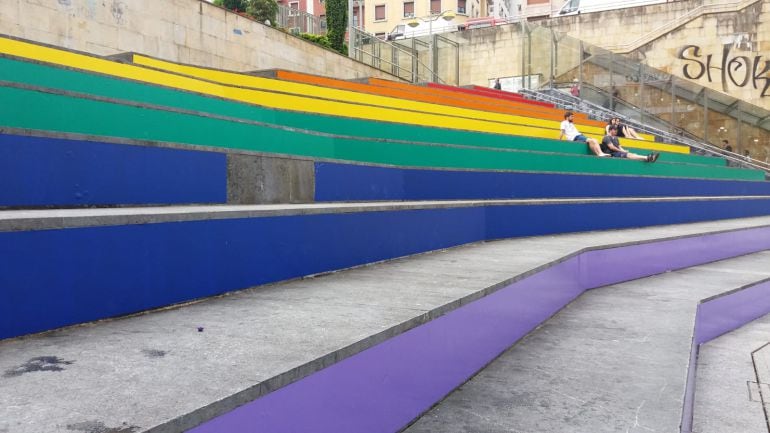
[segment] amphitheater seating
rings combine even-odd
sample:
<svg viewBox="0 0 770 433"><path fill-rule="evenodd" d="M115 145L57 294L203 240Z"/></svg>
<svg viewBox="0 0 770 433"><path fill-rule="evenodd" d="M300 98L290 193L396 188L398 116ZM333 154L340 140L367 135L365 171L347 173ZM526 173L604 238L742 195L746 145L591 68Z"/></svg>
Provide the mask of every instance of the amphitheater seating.
<svg viewBox="0 0 770 433"><path fill-rule="evenodd" d="M278 79L335 88L394 97L470 108L479 110L522 115L526 117L531 117L563 121L564 110L557 109L548 104L546 109L539 106L533 106L534 101L519 97L513 101L495 99L496 94L492 93L487 95L480 91L470 99L463 95L459 98L455 96L454 88L450 87L446 90L442 87L431 87L425 93L425 87L394 82L390 85L369 85L361 83L284 70L273 70L270 75ZM606 125L602 122L587 119L580 113L575 113L579 124L596 127L601 129L591 128L592 133L600 133ZM646 134L642 136L645 140L653 140L652 136Z"/></svg>
<svg viewBox="0 0 770 433"><path fill-rule="evenodd" d="M69 75L66 80L63 78L65 73L59 74L59 80L62 84L57 84L74 90L79 89L83 90L87 89L91 92L97 91L100 87L93 84L99 80L95 77L85 84L82 79L78 85L77 80L73 79L75 73L70 71L66 71ZM551 154L526 154L520 153L512 154L510 153L506 155L509 159L514 156L518 158L522 157L539 159L543 161L539 170L554 171L559 169L563 170L564 166L558 163L554 164L548 162L549 158L564 158L562 156ZM627 165L617 165L617 163L623 161L601 161L590 157L591 161L586 160L585 162L581 163L581 166L574 165L574 169L583 172L590 171L590 165L599 163L600 165L610 163L616 165L615 169L610 169L611 171L619 168L624 169L640 169L640 166L634 167ZM296 125L297 126L311 127L314 129L318 129L316 124L325 120L327 125L332 124L326 119L318 116L316 121L305 116L305 120L297 122L295 118L295 122L292 126ZM218 104L223 105L218 100L208 100L204 102L196 102L196 106L187 105L185 109L192 109L200 111L217 113L217 110L212 110L211 105L205 109L203 104ZM225 111L218 111L224 113L224 112L233 113L230 115L238 118L242 117L246 107L239 105L231 104L232 109ZM688 160L688 161L710 163L720 163L723 162L717 159L700 157L698 156L682 156ZM30 74L29 68L33 66L28 64L27 70L16 73L21 77L25 77L17 79L28 80L32 78L25 78L27 77L41 77L45 75L38 70L36 74ZM510 137L501 136L492 138L499 138L500 146L509 148L515 146L514 142ZM123 98L134 98L144 93L148 93L146 88L144 92L140 92L132 90L126 90L118 97ZM525 143L525 146L532 150L543 150L543 146L537 147L540 143L534 143L529 140L518 139L520 142ZM586 151L583 146L573 143L568 143L569 148L578 153L582 153ZM677 168L677 170L688 170L692 173L691 176L698 177L693 170L698 167L692 166L682 166ZM732 169L730 170L724 171L723 176L728 176L742 175L740 171ZM405 139L409 139L409 135L413 131L407 131L399 137L394 133L390 136L397 139L401 138ZM155 97L152 102L156 104L158 103L169 104L163 98L170 96L167 94L161 98ZM104 83L101 87L109 89L112 96L117 96L114 91L115 86ZM388 129L392 131L392 128L387 128L389 124L380 124L379 130L385 133ZM248 116L252 120L261 121L266 120L265 117L256 117L252 114ZM485 145L489 146L490 144L494 146L494 140L488 140L489 136L484 136ZM443 154L447 152L452 153L463 152L468 150L456 150L442 149ZM188 94L183 94L178 93L171 96L173 97L181 96L189 99L194 97ZM341 132L339 126L338 124L336 130L326 129L325 132L337 133ZM274 116L284 114L282 113L273 111L269 113L265 113L269 116ZM369 130L369 124L364 128L360 126L356 129L360 131ZM315 155L320 156L323 154L311 153L310 154L301 152L298 154L303 154L307 156ZM497 165L497 168L512 168L516 166ZM470 140L467 142L460 142L457 144L466 145L469 143L473 144L475 142ZM462 134L456 134L453 130L452 134L443 133L445 136L452 135L462 136ZM555 141L549 142L560 146L567 143L563 143ZM127 89L133 85L130 83L125 83L124 88ZM347 127L347 129L343 130L349 134L353 129ZM163 91L160 89L154 89L155 93ZM274 121L275 118L268 117L267 120ZM281 121L280 123L284 125L288 124L288 122ZM388 136L378 135L377 138L383 138ZM442 142L437 140L435 141L432 140L427 142ZM463 167L470 167L466 162ZM237 111L239 114L234 114L233 109ZM5 69L11 73L11 68ZM198 98L198 101L203 101L203 98ZM417 135L422 138L425 134ZM344 157L344 154L339 154L338 156ZM378 162L387 162L382 160L381 160ZM457 166L451 164L447 166ZM100 80L105 78L99 77ZM38 65L34 65L35 67L39 67ZM48 74L49 78L52 74ZM457 137L453 139L457 141ZM446 141L452 142L450 139ZM382 146L382 142L378 145ZM101 94L106 96L106 93ZM752 176L756 176L754 173ZM698 161L694 160L701 159ZM57 74L52 75L56 76Z"/></svg>
<svg viewBox="0 0 770 433"><path fill-rule="evenodd" d="M461 118L481 119L523 125L534 125L542 129L521 129L517 135L527 135L532 137L551 138L559 128L559 123L530 115L520 116L507 116L493 113L468 110L454 106L452 110L436 104L410 103L403 99L373 97L345 91L325 91L318 87L306 87L301 84L291 85L260 77L251 77L246 75L170 63L140 55L133 55L133 61L138 64L231 85L237 85L255 89L277 91L301 95L306 95L348 102L358 102L363 104L435 114L444 114ZM635 147L656 150L680 152L689 152L686 147L674 145L664 146L642 140L625 140ZM584 132L604 136L604 125L598 126L585 125ZM532 103L537 101L526 102L531 107ZM465 89L452 88L456 91Z"/></svg>
<svg viewBox="0 0 770 433"><path fill-rule="evenodd" d="M472 86L468 88L463 88L435 83L429 83L428 87L446 90L468 95L484 95L502 99L515 100L520 100L523 96L515 96L511 93L485 88L478 86ZM644 140L653 140L655 136L640 133L639 136ZM603 135L604 127L607 123L599 122L593 123L602 128L599 133Z"/></svg>
<svg viewBox="0 0 770 433"><path fill-rule="evenodd" d="M482 94L474 104L457 103L448 89L388 90L280 71L277 76L302 83L180 65L133 54L133 65L9 38L0 38L0 231L0 288L0 340L178 305L182 307L135 318L176 342L194 338L165 321L176 312L189 312L198 307L187 303L252 287L327 273L417 254L486 241L770 215L770 187L763 172L724 166L724 160L688 154L683 146L645 143L667 153L655 164L590 157L581 144L555 140L553 112L545 106L510 100L494 104ZM194 382L205 399L189 403L190 391L172 400L174 413L161 413L150 425L123 425L124 430L153 429L183 432L258 397L256 412L299 431L397 431L586 289L766 249L768 228L756 222L719 231L708 228L644 238L623 234L612 238L615 245L560 244L558 239L545 239L560 248L553 257L531 257L524 240L504 256L531 260L480 289L427 288L433 277L400 288L418 297L435 289L438 300L405 302L403 317L394 314L369 336L330 340L340 345L308 359L297 357L262 375L252 371L225 387L220 376L213 387ZM254 351L264 340L239 341L249 350L205 337L234 333L231 320L253 330L255 312L248 308L207 317L212 326L180 320L199 337L172 361L221 356L220 347L238 353L227 360L229 370L238 356L255 365ZM97 349L74 350L74 344L111 345L110 321L68 330L67 349L86 359ZM428 357L417 367L396 345L419 346L418 354L467 354L467 364L448 363L433 382L436 361ZM448 261L447 268L472 275L500 264L492 244L480 266L469 272L462 254ZM372 393L349 424L340 410L362 401L356 389ZM447 322L467 338L429 338ZM273 285L273 309L289 308L277 298L297 296ZM384 282L389 276L366 276L345 290L365 292L366 278ZM239 431L230 424L201 425L202 431ZM318 417L281 412L300 403ZM338 389L313 373L320 371L340 379ZM222 297L218 303L242 308L239 298ZM156 353L152 347L130 347L136 352ZM156 340L143 328L142 344ZM305 324L307 309L291 322ZM302 298L303 305L312 307L316 299ZM409 371L433 384L412 380ZM197 361L173 369L198 368ZM91 420L91 430L108 431ZM117 334L131 335L138 331L118 329ZM397 301L405 292L386 294ZM165 371L160 362L147 369ZM300 400L323 394L323 400Z"/></svg>
<svg viewBox="0 0 770 433"><path fill-rule="evenodd" d="M451 89L446 89L410 84L378 78L369 78L366 82L374 86L403 90L418 94L439 95L457 101L468 100L466 96ZM534 112L543 113L551 113L556 112L560 116L554 120L561 120L563 117L563 111L555 109L552 105L546 106L530 104L533 102L541 102L528 100L509 101L498 98L494 98L485 96L477 96L473 100L482 101L494 105L501 105L520 106L524 104ZM581 124L596 126L602 126L600 122L591 120L583 113L575 113L575 119Z"/></svg>
<svg viewBox="0 0 770 433"><path fill-rule="evenodd" d="M278 79L354 91L398 98L474 109L479 110L556 120L561 120L564 112L553 109L547 109L533 108L531 104L524 102L518 102L510 104L502 104L498 101L490 100L486 98L453 98L441 93L416 91L412 89L407 89L379 86L345 80L340 80L292 71L276 70L272 74ZM419 90L421 86L411 86Z"/></svg>

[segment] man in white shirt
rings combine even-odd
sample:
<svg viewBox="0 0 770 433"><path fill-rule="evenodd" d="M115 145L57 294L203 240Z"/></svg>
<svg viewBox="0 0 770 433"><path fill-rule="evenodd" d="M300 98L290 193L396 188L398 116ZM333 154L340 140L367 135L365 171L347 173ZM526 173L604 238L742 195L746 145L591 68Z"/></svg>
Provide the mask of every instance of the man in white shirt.
<svg viewBox="0 0 770 433"><path fill-rule="evenodd" d="M589 138L579 132L573 123L574 113L567 111L564 116L565 120L561 122L561 133L559 139L562 140L565 136L568 141L573 141L586 142L593 153L601 157L607 157L611 155L603 153L597 140L592 138Z"/></svg>

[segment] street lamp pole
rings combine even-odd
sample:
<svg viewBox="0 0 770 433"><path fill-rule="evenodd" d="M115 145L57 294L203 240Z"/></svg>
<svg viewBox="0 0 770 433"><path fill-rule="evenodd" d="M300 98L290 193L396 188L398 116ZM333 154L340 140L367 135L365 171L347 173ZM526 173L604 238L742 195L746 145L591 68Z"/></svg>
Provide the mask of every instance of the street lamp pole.
<svg viewBox="0 0 770 433"><path fill-rule="evenodd" d="M432 34L432 24L434 20L432 17L429 21L429 57L430 81L433 82L435 81L434 62L435 53L434 50L434 38Z"/></svg>
<svg viewBox="0 0 770 433"><path fill-rule="evenodd" d="M433 82L436 78L436 74L434 70L435 47L434 38L432 34L432 25L435 20L442 18L447 21L452 21L455 17L454 10L446 10L437 14L432 13L427 17L414 18L406 24L413 28L419 26L419 21L428 22L429 26L429 57L430 81Z"/></svg>
<svg viewBox="0 0 770 433"><path fill-rule="evenodd" d="M353 25L353 17L354 9L353 5L356 0L348 0L348 35L349 41L348 45L349 57L354 59L355 55L355 37L353 33L354 26Z"/></svg>

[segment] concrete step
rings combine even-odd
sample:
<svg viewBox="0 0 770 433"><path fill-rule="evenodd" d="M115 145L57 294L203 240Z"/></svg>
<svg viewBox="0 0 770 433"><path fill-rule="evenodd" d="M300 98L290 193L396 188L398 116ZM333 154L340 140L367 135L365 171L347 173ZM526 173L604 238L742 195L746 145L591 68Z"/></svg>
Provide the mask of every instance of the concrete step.
<svg viewBox="0 0 770 433"><path fill-rule="evenodd" d="M486 368L415 422L406 432L550 432L597 433L627 431L674 431L706 433L761 432L766 428L760 407L748 399L745 373L737 383L732 363L712 364L722 360L710 352L698 365L698 382L688 383L688 371L695 371L691 358L693 334L703 301L732 289L770 278L770 250L749 255L592 290L586 293L494 361ZM699 400L696 427L692 429L692 411L687 406L692 384ZM731 348L742 347L742 364L751 364L748 347L737 344ZM730 313L724 311L710 318L730 322ZM753 303L742 303L741 308L751 309ZM770 311L767 302L763 302L765 315ZM767 298L770 287L765 287L763 297ZM764 374L770 373L763 365Z"/></svg>
<svg viewBox="0 0 770 433"><path fill-rule="evenodd" d="M766 315L750 323L702 345L699 352L692 431L700 433L732 433L763 432L767 431L766 405L770 396L770 365L767 354L770 331L770 315ZM737 272L754 272L752 268L733 269Z"/></svg>
<svg viewBox="0 0 770 433"><path fill-rule="evenodd" d="M437 323L466 308L484 301L505 307L516 303L495 303L493 296L506 296L508 288L536 278L543 269L589 270L588 274L565 274L538 290L557 303L545 310L522 303L520 313L488 316L483 307L477 323L497 329L512 329L521 336L580 293L580 287L613 283L592 270L592 263L603 269L612 256L626 263L627 272L612 276L624 280L747 252L769 240L765 233L769 217L681 225L504 240L474 244L317 277L266 286L171 309L114 320L108 320L0 342L0 430L16 433L47 431L183 431L252 400L277 389L288 390L332 366L342 366L383 345ZM351 385L364 392L354 396L365 410L389 409L375 417L363 410L343 415L322 405L323 418L313 418L317 406L307 406L290 416L276 414L283 426L314 422L313 431L391 431L402 427L442 397L424 406L423 396L412 395L393 412L368 391L374 384L402 383L403 377L385 374L363 382L337 382L330 388L315 388L322 397L326 391L351 397L341 390ZM445 336L435 341L448 343L461 353L474 353L463 344L485 340ZM444 394L466 380L454 372L449 379L443 373L430 380L450 387ZM609 245L634 248L634 258L601 247ZM472 361L469 377L497 355ZM333 409L349 409L336 397L326 400ZM388 421L362 430L358 420ZM530 324L504 325L505 321L520 319ZM495 342L503 350L514 342ZM484 357L489 356L489 347L482 345ZM628 262L645 265L629 269ZM531 311L546 317L528 317ZM608 269L622 269L619 262ZM664 238L665 243L647 243Z"/></svg>

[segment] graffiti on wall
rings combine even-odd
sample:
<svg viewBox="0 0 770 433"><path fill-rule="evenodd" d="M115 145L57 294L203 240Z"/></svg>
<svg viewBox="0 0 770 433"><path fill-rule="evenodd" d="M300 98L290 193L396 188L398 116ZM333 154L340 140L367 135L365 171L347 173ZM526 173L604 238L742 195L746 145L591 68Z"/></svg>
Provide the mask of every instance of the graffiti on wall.
<svg viewBox="0 0 770 433"><path fill-rule="evenodd" d="M685 77L692 80L699 80L705 76L709 83L720 82L723 92L728 92L732 87L744 88L748 86L761 91L760 97L770 96L770 78L768 74L770 70L770 60L766 60L764 56L758 55L740 55L732 52L736 44L724 44L721 53L717 55L704 53L701 47L694 45L683 46L678 52L678 58L685 61L681 71Z"/></svg>
<svg viewBox="0 0 770 433"><path fill-rule="evenodd" d="M125 3L121 1L117 0L113 0L112 4L110 9L113 17L118 25L121 25L125 23L125 19L124 15L126 11L127 7Z"/></svg>

